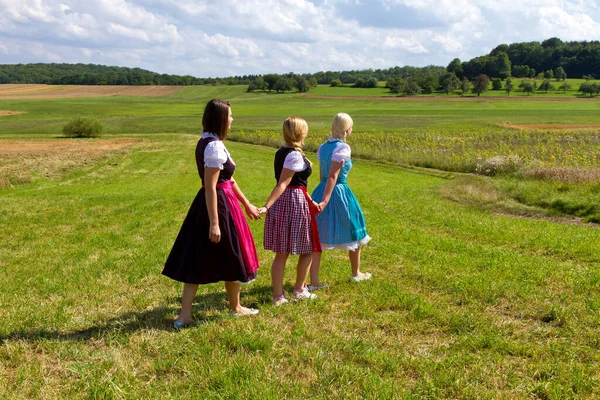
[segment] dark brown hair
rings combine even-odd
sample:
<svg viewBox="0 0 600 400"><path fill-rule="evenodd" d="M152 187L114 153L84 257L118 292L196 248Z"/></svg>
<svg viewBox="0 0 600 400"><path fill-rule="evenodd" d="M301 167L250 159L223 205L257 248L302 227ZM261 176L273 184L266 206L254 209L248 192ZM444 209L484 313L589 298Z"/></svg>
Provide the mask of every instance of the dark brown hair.
<svg viewBox="0 0 600 400"><path fill-rule="evenodd" d="M203 129L206 132L212 133L218 136L221 140L227 137L228 122L230 103L226 101L218 99L212 99L207 103L205 107L202 121Z"/></svg>

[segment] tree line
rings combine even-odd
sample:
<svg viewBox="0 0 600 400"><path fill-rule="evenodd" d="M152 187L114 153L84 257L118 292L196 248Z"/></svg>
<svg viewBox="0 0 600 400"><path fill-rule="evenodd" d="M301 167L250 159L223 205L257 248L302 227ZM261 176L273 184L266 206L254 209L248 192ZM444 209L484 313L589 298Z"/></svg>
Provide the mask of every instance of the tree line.
<svg viewBox="0 0 600 400"><path fill-rule="evenodd" d="M429 66L420 68L408 66L374 70L370 69L353 71L331 71L300 75L292 73L284 74L269 74L255 78L248 86L248 91L271 91L282 92L294 90L305 92L319 84L328 84L333 87L344 85L362 88L376 88L380 81L388 81L399 78L418 82L423 93L431 93L439 87L440 78L447 72L444 67Z"/></svg>
<svg viewBox="0 0 600 400"><path fill-rule="evenodd" d="M270 91L283 92L295 90L305 92L319 84L328 84L332 86L351 85L355 87L376 87L380 81L386 81L391 92L408 95L438 91L450 93L458 89L465 91L480 75L486 75L492 82L496 79L503 81L509 78L533 78L545 80L555 79L565 81L566 77L592 79L600 76L600 41L564 42L557 38L551 38L540 42L527 42L498 45L488 54L465 61L455 58L447 67L435 66L417 67L407 66L384 69L374 69L342 71L323 71L305 74L288 73L284 74L247 75L219 78L204 78L156 73L138 68L115 67L91 64L32 64L0 65L0 83L76 84L87 85L202 85L209 84L236 85L241 84L248 85L248 91ZM586 87L594 88L594 84L590 83Z"/></svg>
<svg viewBox="0 0 600 400"><path fill-rule="evenodd" d="M446 72L444 67L435 66L417 67L408 66L385 69L374 69L342 71L329 71L310 74L295 74L295 73L235 76L220 78L200 78L187 75L183 76L177 75L161 74L138 68L117 67L92 64L74 64L39 63L35 64L10 64L0 65L0 84L37 84L90 85L203 85L207 84L234 85L244 84L249 86L250 90L286 91L297 90L302 92L307 91L318 84L347 85L353 85L357 87L376 87L379 81L386 81L393 77L413 78L421 76L440 76Z"/></svg>
<svg viewBox="0 0 600 400"><path fill-rule="evenodd" d="M51 84L74 85L199 85L209 83L214 83L208 80L187 75L185 76L161 74L138 68L119 67L90 64L73 64L39 63L37 64L12 64L0 65L0 84Z"/></svg>

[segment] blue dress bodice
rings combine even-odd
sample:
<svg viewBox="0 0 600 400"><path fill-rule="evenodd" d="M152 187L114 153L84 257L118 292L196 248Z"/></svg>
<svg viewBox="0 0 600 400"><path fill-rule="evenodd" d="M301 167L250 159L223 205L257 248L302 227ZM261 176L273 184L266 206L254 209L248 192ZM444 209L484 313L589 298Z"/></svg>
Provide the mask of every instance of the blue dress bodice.
<svg viewBox="0 0 600 400"><path fill-rule="evenodd" d="M326 180L329 174L333 162L332 157L334 150L338 147L344 143L340 139L333 141L329 141L325 143L321 146L319 154L321 170L321 179L322 181ZM346 183L347 176L352 167L352 160L350 159L344 163L338 176L336 184L344 183L342 184Z"/></svg>

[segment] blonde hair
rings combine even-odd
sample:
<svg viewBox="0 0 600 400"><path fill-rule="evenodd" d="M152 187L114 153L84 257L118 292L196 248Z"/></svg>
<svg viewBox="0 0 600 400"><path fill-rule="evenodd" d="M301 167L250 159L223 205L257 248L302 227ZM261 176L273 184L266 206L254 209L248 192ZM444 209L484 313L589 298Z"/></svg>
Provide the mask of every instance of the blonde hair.
<svg viewBox="0 0 600 400"><path fill-rule="evenodd" d="M297 151L303 155L305 154L302 150L302 142L306 137L308 133L308 125L306 121L302 118L298 117L288 117L283 124L283 137L285 142L287 146L292 147ZM310 160L306 159L311 166L312 164Z"/></svg>
<svg viewBox="0 0 600 400"><path fill-rule="evenodd" d="M348 114L344 113L338 113L334 118L332 124L331 133L332 137L339 139L345 140L346 136L346 131L351 128L353 124L353 120Z"/></svg>

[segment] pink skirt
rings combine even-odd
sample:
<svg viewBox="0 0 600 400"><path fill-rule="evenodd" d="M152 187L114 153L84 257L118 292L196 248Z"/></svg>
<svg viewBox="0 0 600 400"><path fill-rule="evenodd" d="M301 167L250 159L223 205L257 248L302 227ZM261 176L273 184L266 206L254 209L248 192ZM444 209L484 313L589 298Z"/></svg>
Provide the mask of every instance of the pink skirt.
<svg viewBox="0 0 600 400"><path fill-rule="evenodd" d="M238 237L239 243L246 269L246 271L249 275L254 273L259 267L258 258L254 241L248 224L245 216L241 208L238 200L232 188L233 184L233 180L229 180L221 184L217 184L217 188L222 188L227 199L229 210L235 226Z"/></svg>

